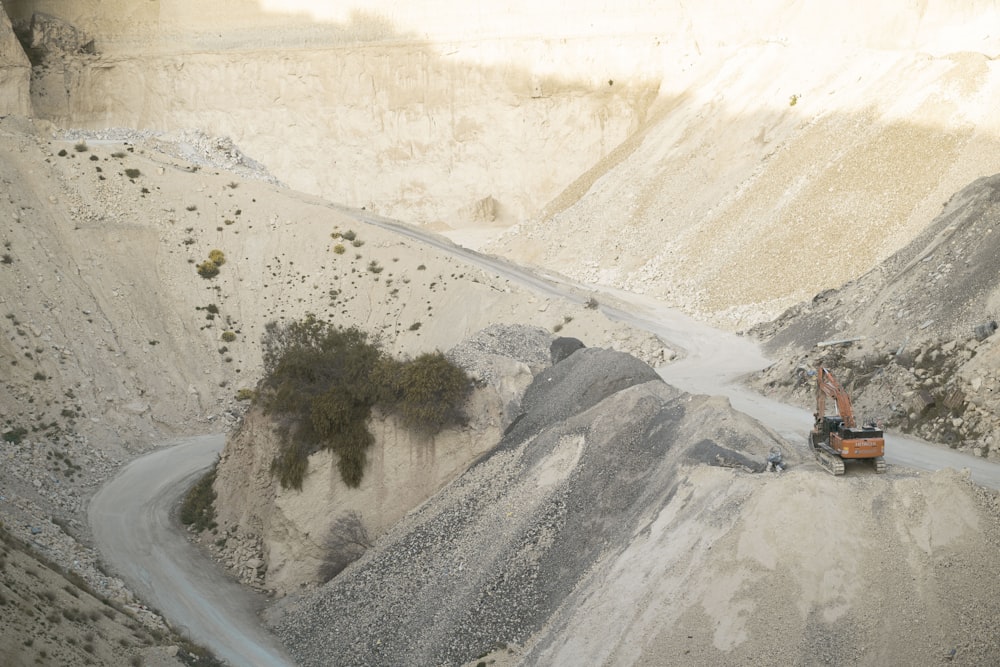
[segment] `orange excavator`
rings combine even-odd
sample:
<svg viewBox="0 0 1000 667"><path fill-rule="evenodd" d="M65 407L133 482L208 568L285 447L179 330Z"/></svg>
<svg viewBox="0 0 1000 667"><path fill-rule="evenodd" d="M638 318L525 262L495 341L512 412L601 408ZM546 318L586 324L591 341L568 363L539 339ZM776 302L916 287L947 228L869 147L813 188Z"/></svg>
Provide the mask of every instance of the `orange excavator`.
<svg viewBox="0 0 1000 667"><path fill-rule="evenodd" d="M844 475L846 459L868 459L873 461L876 473L884 473L886 469L884 458L884 434L875 424L866 424L861 427L857 426L850 399L847 394L828 369L820 365L817 369L817 408L814 427L809 436L810 446L822 467L834 475ZM825 412L827 396L834 400L839 414L835 416L827 416Z"/></svg>

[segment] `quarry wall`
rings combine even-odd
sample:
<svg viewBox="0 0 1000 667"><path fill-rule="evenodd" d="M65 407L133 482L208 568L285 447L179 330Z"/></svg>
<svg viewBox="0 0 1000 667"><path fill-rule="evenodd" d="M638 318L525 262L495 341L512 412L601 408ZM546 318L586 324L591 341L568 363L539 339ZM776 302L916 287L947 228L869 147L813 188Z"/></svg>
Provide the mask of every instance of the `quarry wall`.
<svg viewBox="0 0 1000 667"><path fill-rule="evenodd" d="M0 5L0 115L15 115L26 116L30 115L30 64L14 33L9 19Z"/></svg>

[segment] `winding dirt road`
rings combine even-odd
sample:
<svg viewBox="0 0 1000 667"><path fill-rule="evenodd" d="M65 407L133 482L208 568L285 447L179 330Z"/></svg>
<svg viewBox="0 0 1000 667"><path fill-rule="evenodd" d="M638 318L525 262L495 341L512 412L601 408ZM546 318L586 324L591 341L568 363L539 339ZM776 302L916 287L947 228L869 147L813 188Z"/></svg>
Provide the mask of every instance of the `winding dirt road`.
<svg viewBox="0 0 1000 667"><path fill-rule="evenodd" d="M185 439L132 462L98 492L91 503L89 517L97 545L107 562L143 598L159 609L169 621L234 665L293 665L273 637L261 625L256 613L264 601L224 576L219 569L187 541L171 514L182 494L213 461L224 443L222 434ZM754 417L788 441L790 447L804 447L813 416L808 411L765 398L735 383L738 378L769 363L753 341L709 327L645 297L605 290L606 300L623 306L600 305L609 317L652 332L672 347L684 351L684 358L659 369L665 381L691 393L726 396L735 408ZM453 254L540 293L581 303L595 291L552 276L543 276L381 217L352 212L359 220L385 228ZM1000 490L1000 465L898 435L888 434L886 459L889 463L929 471L945 468L968 469L977 483Z"/></svg>
<svg viewBox="0 0 1000 667"><path fill-rule="evenodd" d="M281 666L294 664L274 638L262 626L256 613L264 604L264 599L224 575L220 567L187 541L173 514L182 495L215 460L224 443L224 434L214 434L183 439L136 460L125 467L93 497L89 509L89 519L97 546L105 560L139 597L155 607L178 629L200 644L209 648L220 658L236 666Z"/></svg>

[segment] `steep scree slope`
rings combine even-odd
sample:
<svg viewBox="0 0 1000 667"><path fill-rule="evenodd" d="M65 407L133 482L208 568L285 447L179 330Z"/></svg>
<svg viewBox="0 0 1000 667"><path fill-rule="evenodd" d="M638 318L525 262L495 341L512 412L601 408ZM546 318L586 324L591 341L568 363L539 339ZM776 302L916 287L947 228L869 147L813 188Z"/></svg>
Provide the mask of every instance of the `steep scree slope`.
<svg viewBox="0 0 1000 667"><path fill-rule="evenodd" d="M365 555L328 584L297 599L287 598L269 611L271 621L300 664L492 664L760 664L927 664L950 658L967 665L996 662L1000 650L992 619L1000 612L1000 504L995 493L982 491L954 471L922 476L899 470L834 478L790 451L791 470L780 475L756 473L775 438L719 400L683 394L653 378L651 370L617 352L585 348L538 376L524 396L525 415L509 431L495 451L396 525Z"/></svg>
<svg viewBox="0 0 1000 667"><path fill-rule="evenodd" d="M731 465L756 466L774 440L757 426L727 412L717 401L683 395L661 382L651 368L626 354L588 347L538 375L523 397L524 416L510 428L496 450L391 530L369 554L321 589L285 606L274 624L301 664L461 664L502 645L524 642L542 627L590 568L620 552L651 518L650 509L664 505L676 490L681 463L720 456ZM686 440L698 431L698 442Z"/></svg>
<svg viewBox="0 0 1000 667"><path fill-rule="evenodd" d="M926 438L982 456L1000 457L996 433L1000 430L1000 379L996 370L1000 362L1000 347L994 333L1000 309L1000 286L995 278L1000 270L1000 174L976 180L951 198L937 217L917 238L871 271L839 289L826 291L792 308L775 321L754 329L777 362L753 380L761 390L785 396L803 405L812 404L814 388L807 374L820 362L832 368L863 414L883 419L889 427L915 432ZM818 342L864 337L850 346L814 347ZM837 253L830 253L822 262L837 262Z"/></svg>

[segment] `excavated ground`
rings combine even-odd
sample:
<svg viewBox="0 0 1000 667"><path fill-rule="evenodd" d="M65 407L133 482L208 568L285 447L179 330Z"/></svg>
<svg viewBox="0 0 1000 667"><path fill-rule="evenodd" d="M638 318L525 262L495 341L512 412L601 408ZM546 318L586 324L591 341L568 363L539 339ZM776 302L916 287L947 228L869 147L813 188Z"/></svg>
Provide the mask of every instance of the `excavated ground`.
<svg viewBox="0 0 1000 667"><path fill-rule="evenodd" d="M991 620L998 611L1000 522L997 499L954 472L922 476L899 470L878 477L865 471L835 479L791 452L792 471L780 475L759 473L774 436L716 399L686 395L665 385L642 363L612 351L587 348L538 375L525 394L523 414L492 453L394 527L368 553L324 587L271 608L270 621L302 665L350 664L626 664L683 662L693 664L929 664L949 658L968 665L994 661L1000 650Z"/></svg>
<svg viewBox="0 0 1000 667"><path fill-rule="evenodd" d="M992 180L958 195L923 237L940 205L966 184L998 171L996 38L982 32L993 21L948 1L883 16L866 4L814 14L777 0L752 13L666 7L646 22L646 3L614 8L608 35L593 36L587 10L564 16L546 5L468 15L452 6L372 2L387 16L315 17L316 2L278 20L269 2L3 2L23 20L37 4L98 35L98 54L59 51L32 71L32 105L50 121L93 130L70 134L13 117L0 118L0 327L1 513L11 532L92 582L100 594L129 599L121 583L100 573L80 513L96 486L129 458L171 434L226 430L243 411L234 394L253 385L259 372L258 336L265 321L316 312L381 333L395 353L446 347L496 321L557 328L594 346L539 375L502 447L388 532L369 553L329 584L275 608L271 620L304 664L400 662L798 664L995 664L1000 658L993 622L999 612L998 500L957 473L828 476L788 451L793 470L781 476L755 474L774 435L713 399L679 394L621 351L662 357L660 347L576 305L529 295L501 279L377 229L362 228L327 203L278 188L233 143L189 130L231 135L289 183L453 233L498 239L493 249L577 278L648 293L735 330L768 319L798 301L875 271L781 319L773 344L785 356L759 383L805 402L818 338L866 335L860 346L826 348L863 411L988 457L995 451L997 365L994 337L969 340L995 313ZM50 611L17 554L5 570L3 655L45 660L41 650L85 658L62 644L87 639L85 625L54 629L32 650L33 618ZM0 27L0 84L28 74L5 21ZM227 255L218 278L204 281L194 270L213 248ZM362 241L337 252L331 234L354 227ZM13 84L3 103L26 103L27 87ZM541 18L526 37L517 25L525 15Z"/></svg>
<svg viewBox="0 0 1000 667"><path fill-rule="evenodd" d="M1000 287L996 280L1000 262L1000 175L973 182L952 197L938 217L912 242L871 271L839 289L826 291L786 312L778 320L753 330L777 362L752 380L758 389L802 405L814 404L814 369L819 362L829 367L848 390L861 414L883 421L885 425L982 457L997 458L1000 454L996 433L1000 432L1000 378L996 371L1000 362L1000 347L995 332L1000 311ZM824 346L816 344L843 340L854 342Z"/></svg>

